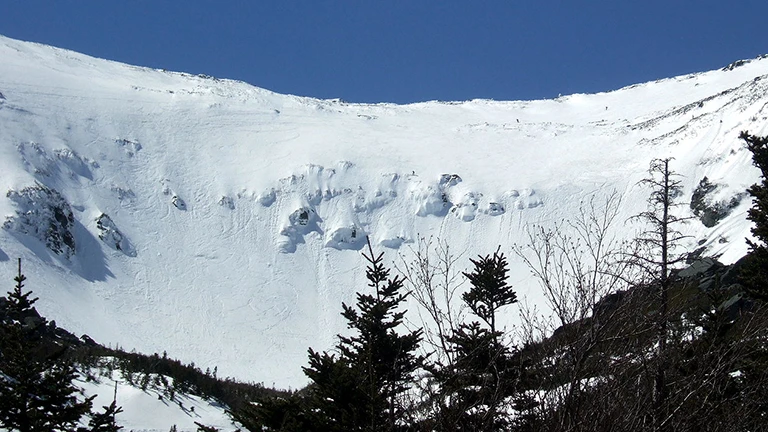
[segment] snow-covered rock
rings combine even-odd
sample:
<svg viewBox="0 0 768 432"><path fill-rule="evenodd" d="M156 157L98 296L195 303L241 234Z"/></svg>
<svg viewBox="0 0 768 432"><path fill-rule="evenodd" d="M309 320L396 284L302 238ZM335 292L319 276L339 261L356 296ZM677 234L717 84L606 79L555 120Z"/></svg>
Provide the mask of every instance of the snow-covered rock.
<svg viewBox="0 0 768 432"><path fill-rule="evenodd" d="M115 143L121 148L122 148L125 154L129 157L133 157L142 149L142 145L137 141L126 139L117 138L119 139L115 139Z"/></svg>
<svg viewBox="0 0 768 432"><path fill-rule="evenodd" d="M325 235L324 246L340 250L347 249L359 249L365 244L365 234L360 227L354 225L350 226L338 227L327 231Z"/></svg>
<svg viewBox="0 0 768 432"><path fill-rule="evenodd" d="M75 255L76 249L75 237L73 233L75 221L71 207L58 191L38 183L33 186L28 186L18 191L14 190L9 190L6 196L17 208L14 216L8 216L3 225L4 229L16 233L28 235L44 243L51 251L68 259Z"/></svg>
<svg viewBox="0 0 768 432"><path fill-rule="evenodd" d="M481 210L486 214L493 216L497 216L505 213L505 209L503 205L497 202L492 201L487 203L487 207Z"/></svg>
<svg viewBox="0 0 768 432"><path fill-rule="evenodd" d="M235 203L233 198L228 196L223 196L219 199L218 203L220 206L233 210L235 209Z"/></svg>
<svg viewBox="0 0 768 432"><path fill-rule="evenodd" d="M468 192L449 210L460 220L467 222L474 220L479 210L478 204L482 194L477 194L472 192Z"/></svg>
<svg viewBox="0 0 768 432"><path fill-rule="evenodd" d="M128 239L120 231L110 217L107 214L103 213L96 218L96 226L99 231L99 238L112 249L122 252L128 256L135 257L136 253L135 249Z"/></svg>
<svg viewBox="0 0 768 432"><path fill-rule="evenodd" d="M269 189L271 190L265 192L258 196L257 200L262 206L267 207L271 206L276 200L276 193L274 189Z"/></svg>
<svg viewBox="0 0 768 432"><path fill-rule="evenodd" d="M280 252L287 253L295 252L298 244L304 243L304 235L314 231L320 231L318 225L319 219L315 209L307 205L294 210L288 217L287 223L280 229L280 235L284 237L280 239L279 248Z"/></svg>
<svg viewBox="0 0 768 432"><path fill-rule="evenodd" d="M183 211L188 209L185 201L181 198L175 195L171 198L171 203L178 209Z"/></svg>

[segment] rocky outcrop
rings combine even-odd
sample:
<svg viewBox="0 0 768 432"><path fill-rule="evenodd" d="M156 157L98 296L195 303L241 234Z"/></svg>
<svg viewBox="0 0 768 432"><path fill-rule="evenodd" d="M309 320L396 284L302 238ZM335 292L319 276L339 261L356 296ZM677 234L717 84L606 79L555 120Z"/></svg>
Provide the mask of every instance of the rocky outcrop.
<svg viewBox="0 0 768 432"><path fill-rule="evenodd" d="M461 221L470 223L480 217L497 217L509 212L538 208L544 204L542 199L532 188L511 189L500 194L486 195L466 182L457 173L445 173L435 177L422 178L413 170L409 173L386 172L373 181L359 181L367 177L366 173L354 172L355 165L342 161L335 168L310 164L257 193L243 188L236 198L255 202L266 208L279 202L280 211L287 213L277 217L285 221L276 231L276 245L281 252L290 253L297 250L297 245L304 243L304 236L312 232L319 234L324 247L346 250L359 250L365 242L360 240L370 233L377 243L389 248L396 248L413 241L413 234L406 230L392 229L375 222L387 218L392 211L399 215L404 210L419 218L443 218L451 215ZM226 196L218 202L223 207L233 208ZM298 207L284 208L292 199L298 201Z"/></svg>
<svg viewBox="0 0 768 432"><path fill-rule="evenodd" d="M178 209L183 211L187 210L187 206L184 200L178 196L174 195L171 200L171 203Z"/></svg>
<svg viewBox="0 0 768 432"><path fill-rule="evenodd" d="M48 320L44 317L33 307L27 310L22 314L13 313L9 308L6 297L0 297L0 322L7 324L14 322L20 324L25 332L36 339L44 341L42 345L40 354L60 353L62 347L66 346L70 347L77 346L100 346L91 337L85 334L79 338L70 332L58 326L54 320Z"/></svg>
<svg viewBox="0 0 768 432"><path fill-rule="evenodd" d="M8 216L2 227L10 231L31 236L41 241L51 251L68 259L75 255L76 247L74 232L75 221L70 205L58 191L38 183L33 186L27 187L19 191L12 190L8 191L7 196L18 208L15 216Z"/></svg>
<svg viewBox="0 0 768 432"><path fill-rule="evenodd" d="M129 157L133 157L142 149L142 145L138 141L127 139L123 139L117 138L119 139L115 139L115 143L124 150L125 154Z"/></svg>
<svg viewBox="0 0 768 432"><path fill-rule="evenodd" d="M297 244L304 243L304 235L312 231L319 231L317 224L319 219L314 208L307 206L303 206L293 211L288 217L288 222L280 231L282 238L278 246L281 252L286 253L295 252Z"/></svg>
<svg viewBox="0 0 768 432"><path fill-rule="evenodd" d="M730 214L730 212L740 204L746 193L741 193L724 200L717 200L713 197L723 185L710 182L707 177L703 177L694 191L691 198L690 207L694 215L697 216L704 226L710 228L715 226L723 219Z"/></svg>
<svg viewBox="0 0 768 432"><path fill-rule="evenodd" d="M117 227L111 218L106 214L102 213L96 220L96 225L100 232L99 237L106 245L115 250L122 252L127 255L133 257L137 255L132 245L122 232Z"/></svg>
<svg viewBox="0 0 768 432"><path fill-rule="evenodd" d="M235 203L233 198L228 196L222 196L218 203L220 206L233 210L235 209Z"/></svg>
<svg viewBox="0 0 768 432"><path fill-rule="evenodd" d="M359 249L364 245L366 235L360 226L352 225L350 226L343 226L337 227L326 232L325 235L324 246L334 248L340 250Z"/></svg>

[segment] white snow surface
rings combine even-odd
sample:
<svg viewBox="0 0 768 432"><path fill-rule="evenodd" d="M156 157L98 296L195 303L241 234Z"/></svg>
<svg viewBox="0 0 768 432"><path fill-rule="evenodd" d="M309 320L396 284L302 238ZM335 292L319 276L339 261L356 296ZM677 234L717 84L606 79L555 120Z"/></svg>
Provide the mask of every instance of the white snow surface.
<svg viewBox="0 0 768 432"><path fill-rule="evenodd" d="M234 424L221 404L192 395L184 394L175 394L173 400L169 400L168 395L155 386L149 386L145 391L124 381L118 372L114 372L112 377L99 377L99 381L77 381L77 385L84 390L84 396L96 396L93 402L93 411L102 412L104 407L109 406L115 396L118 405L123 411L116 416L116 422L123 427L123 431L145 432L167 432L174 424L179 432L187 432L198 431L195 422L217 428L224 432L236 431L239 425ZM88 419L84 417L82 423L87 426Z"/></svg>
<svg viewBox="0 0 768 432"><path fill-rule="evenodd" d="M277 94L240 82L125 65L56 48L0 37L0 217L13 217L19 209L5 194L40 183L59 192L70 204L75 220L76 253L69 259L47 250L43 241L0 228L0 277L10 288L17 256L23 259L29 287L40 297L39 312L76 334L87 334L99 342L148 353L162 352L203 368L218 366L219 375L284 387L303 387L307 348L330 349L337 333L345 331L341 302L354 303L354 291L366 289L361 252L366 234L390 262L406 256L419 235L441 237L466 258L495 251L498 245L511 257L511 282L529 302L541 301L538 287L511 251L512 244L525 242L525 229L532 224L548 224L574 215L581 201L615 191L623 197L622 221L644 209L647 190L637 185L652 158L674 157L672 168L684 175L685 201L703 176L723 186L717 190L726 200L758 180L759 174L738 135L743 130L766 135L768 59L755 59L735 68L682 76L593 95L573 94L552 100L429 102L406 105L349 103ZM700 241L727 263L744 255L750 226L745 216L750 204L748 197L724 220L711 229L694 220L684 227L691 251ZM100 239L96 220L103 213L110 217L109 245ZM631 237L636 228L621 226L618 233ZM516 309L509 308L509 325L514 324Z"/></svg>

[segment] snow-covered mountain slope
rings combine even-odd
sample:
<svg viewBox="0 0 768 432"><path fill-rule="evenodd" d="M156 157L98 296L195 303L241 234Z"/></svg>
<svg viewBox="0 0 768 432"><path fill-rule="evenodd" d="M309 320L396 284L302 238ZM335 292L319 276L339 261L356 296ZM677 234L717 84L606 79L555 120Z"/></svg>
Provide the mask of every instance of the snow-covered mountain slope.
<svg viewBox="0 0 768 432"><path fill-rule="evenodd" d="M240 430L229 417L224 407L214 401L204 399L195 396L176 392L171 400L165 386L152 384L145 390L128 383L116 372L109 374L104 371L92 370L92 374L96 380L79 380L76 384L83 389L85 396L96 396L93 402L93 410L100 413L105 407L110 405L114 396L123 411L116 416L117 423L126 430L137 432L166 432L174 425L179 432L197 431L196 422L208 426L214 427L226 432ZM108 376L101 376L104 372Z"/></svg>
<svg viewBox="0 0 768 432"><path fill-rule="evenodd" d="M583 200L615 191L623 197L622 217L628 217L644 208L647 191L636 185L654 157L674 157L673 168L684 175L686 201L704 175L718 187L711 199L728 201L758 179L750 154L736 137L741 130L766 134L768 58L738 63L727 69L656 81L601 94L564 96L554 100L503 102L480 100L447 103L431 102L408 105L358 104L280 95L239 82L129 66L50 47L0 37L0 216L8 217L0 234L0 262L22 256L30 287L41 298L37 309L72 332L88 334L98 341L144 352L163 352L203 367L218 366L220 374L282 386L301 386L307 348L328 349L345 324L339 314L341 301L353 302L355 290L366 288L360 251L366 234L388 259L395 260L420 236L438 236L467 257L524 242L526 225L556 221L573 214ZM684 227L692 250L701 242L728 263L746 252L748 199L743 199L728 217L709 229L696 220ZM512 280L521 295L535 302L540 296L523 265L512 259ZM10 288L14 265L0 265L0 277Z"/></svg>

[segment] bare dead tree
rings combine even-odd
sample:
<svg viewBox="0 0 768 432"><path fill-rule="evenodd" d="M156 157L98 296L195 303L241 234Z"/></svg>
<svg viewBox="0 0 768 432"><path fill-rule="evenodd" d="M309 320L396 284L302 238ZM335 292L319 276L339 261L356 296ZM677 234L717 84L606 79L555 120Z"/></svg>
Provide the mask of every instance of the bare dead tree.
<svg viewBox="0 0 768 432"><path fill-rule="evenodd" d="M654 431L667 430L665 419L669 416L666 404L667 394L666 371L668 366L666 356L666 346L668 338L670 271L675 265L685 261L686 254L679 252L681 240L687 237L676 228L690 218L674 215L674 209L683 205L675 200L682 194L682 183L679 175L669 168L671 158L652 160L648 171L649 176L638 183L650 189L647 210L637 215L634 219L644 223L647 228L635 238L638 248L631 256L631 262L642 268L651 284L658 287L657 296L658 308L655 321L657 336L657 344L654 377L653 426Z"/></svg>

